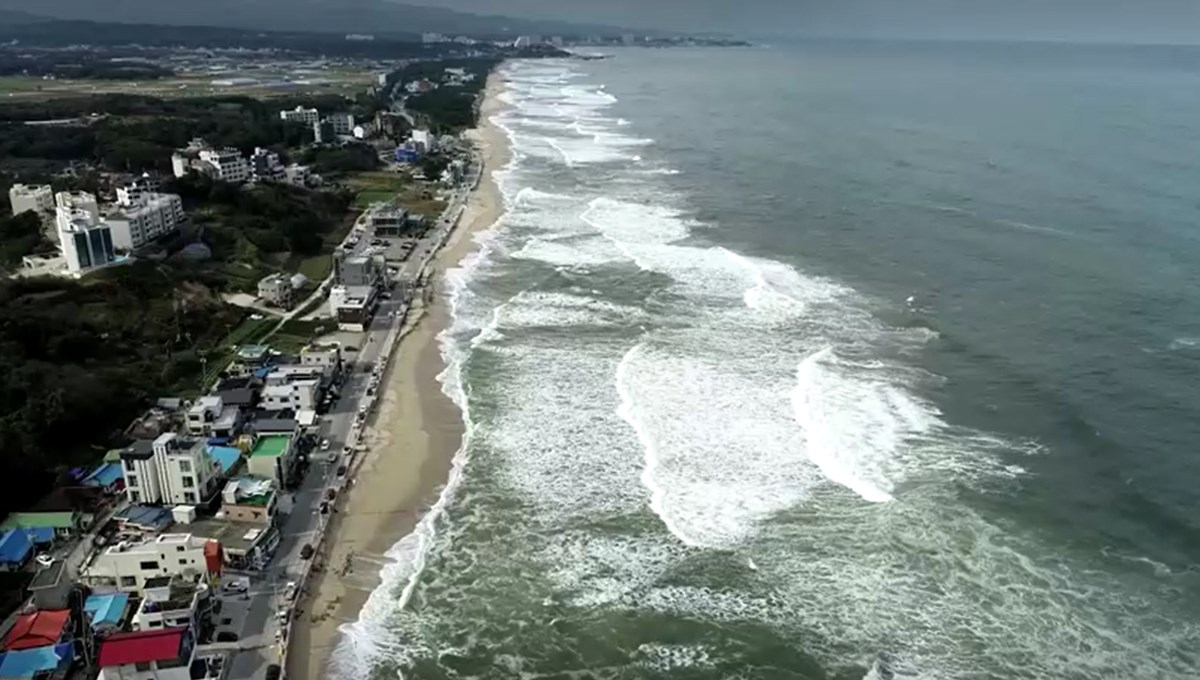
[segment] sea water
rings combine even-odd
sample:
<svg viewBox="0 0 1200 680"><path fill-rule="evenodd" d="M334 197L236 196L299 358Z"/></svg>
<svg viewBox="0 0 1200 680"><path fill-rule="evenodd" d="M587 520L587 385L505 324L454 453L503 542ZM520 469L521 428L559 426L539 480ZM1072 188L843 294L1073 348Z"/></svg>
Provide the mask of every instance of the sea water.
<svg viewBox="0 0 1200 680"><path fill-rule="evenodd" d="M516 61L502 67L507 109L494 118L512 142L513 162L496 175L508 212L445 283L454 321L442 338L445 391L462 406L468 434L442 499L402 543L358 623L346 625L330 673L341 678L508 678L1183 679L1200 675L1200 461L1200 300L1198 268L1200 57L1192 48L826 42L747 50L621 51L608 61Z"/></svg>

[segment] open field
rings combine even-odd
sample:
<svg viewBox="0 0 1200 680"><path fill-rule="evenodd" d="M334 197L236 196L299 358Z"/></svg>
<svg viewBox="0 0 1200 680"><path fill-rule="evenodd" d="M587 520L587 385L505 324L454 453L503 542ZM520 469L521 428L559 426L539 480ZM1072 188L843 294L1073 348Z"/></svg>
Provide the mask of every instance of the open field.
<svg viewBox="0 0 1200 680"><path fill-rule="evenodd" d="M99 94L138 94L163 98L234 95L268 98L281 96L342 94L348 96L356 95L375 82L375 75L370 69L346 67L312 68L286 68L275 65L251 65L235 68L182 71L173 77L154 80L81 80L69 79L47 80L31 76L0 76L0 98L10 99L44 97L62 97Z"/></svg>
<svg viewBox="0 0 1200 680"><path fill-rule="evenodd" d="M359 173L345 180L345 184L356 192L354 206L362 210L368 207L373 203L390 201L411 184L411 179L400 173L385 171L372 171Z"/></svg>

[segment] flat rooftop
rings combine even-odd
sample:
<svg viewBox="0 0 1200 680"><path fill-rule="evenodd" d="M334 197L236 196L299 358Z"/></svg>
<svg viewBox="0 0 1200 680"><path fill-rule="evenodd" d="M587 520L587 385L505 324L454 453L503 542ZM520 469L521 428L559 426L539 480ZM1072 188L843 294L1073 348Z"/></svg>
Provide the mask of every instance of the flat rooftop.
<svg viewBox="0 0 1200 680"><path fill-rule="evenodd" d="M245 554L259 542L269 529L258 523L233 521L226 519L208 518L191 522L190 527L195 535L220 542L225 551L237 554Z"/></svg>
<svg viewBox="0 0 1200 680"><path fill-rule="evenodd" d="M250 453L251 457L258 457L262 456L275 457L283 455L287 450L291 439L291 435L279 434L261 435L257 441L254 448Z"/></svg>

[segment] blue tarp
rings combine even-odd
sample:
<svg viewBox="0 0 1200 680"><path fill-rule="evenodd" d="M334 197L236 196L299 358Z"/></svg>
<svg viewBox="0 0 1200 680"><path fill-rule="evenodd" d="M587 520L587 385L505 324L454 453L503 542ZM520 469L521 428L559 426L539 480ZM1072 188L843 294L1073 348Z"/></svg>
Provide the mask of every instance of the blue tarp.
<svg viewBox="0 0 1200 680"><path fill-rule="evenodd" d="M228 474L241 457L242 453L239 449L225 446L209 446L208 451L210 455L220 466L222 474Z"/></svg>
<svg viewBox="0 0 1200 680"><path fill-rule="evenodd" d="M24 564L33 548L29 535L23 529L9 529L0 535L0 563L19 565Z"/></svg>
<svg viewBox="0 0 1200 680"><path fill-rule="evenodd" d="M130 596L126 593L112 593L110 594L93 594L86 599L84 607L85 612L89 614L93 627L98 627L106 624L115 626L120 624Z"/></svg>
<svg viewBox="0 0 1200 680"><path fill-rule="evenodd" d="M12 651L0 654L0 677L7 678L33 678L38 672L50 671L58 668L73 656L71 642L16 651Z"/></svg>
<svg viewBox="0 0 1200 680"><path fill-rule="evenodd" d="M253 371L253 375L258 378L262 379L266 377L273 370L273 366L266 366Z"/></svg>
<svg viewBox="0 0 1200 680"><path fill-rule="evenodd" d="M98 486L107 488L123 477L122 466L118 463L105 463L92 470L90 474L82 481L85 486Z"/></svg>
<svg viewBox="0 0 1200 680"><path fill-rule="evenodd" d="M123 520L128 523L141 528L154 531L161 531L170 526L173 522L171 511L167 509L140 505L132 505L114 514L114 519Z"/></svg>
<svg viewBox="0 0 1200 680"><path fill-rule="evenodd" d="M56 534L54 527L27 527L23 529L33 543L38 544L47 544L51 543L55 540Z"/></svg>

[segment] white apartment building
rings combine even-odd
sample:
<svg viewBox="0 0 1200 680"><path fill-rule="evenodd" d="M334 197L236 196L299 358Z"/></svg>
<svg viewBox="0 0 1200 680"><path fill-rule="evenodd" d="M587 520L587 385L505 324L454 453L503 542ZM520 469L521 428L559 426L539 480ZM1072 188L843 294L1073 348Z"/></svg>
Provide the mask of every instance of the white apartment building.
<svg viewBox="0 0 1200 680"><path fill-rule="evenodd" d="M296 164L291 164L285 168L285 180L290 184L303 187L308 185L312 178L311 169L307 166Z"/></svg>
<svg viewBox="0 0 1200 680"><path fill-rule="evenodd" d="M186 417L186 426L189 434L195 436L233 437L241 423L241 411L238 406L225 404L222 397L214 395L201 396L188 410Z"/></svg>
<svg viewBox="0 0 1200 680"><path fill-rule="evenodd" d="M289 277L281 273L273 273L260 280L257 287L258 297L269 304L286 309L290 309L294 300L294 288Z"/></svg>
<svg viewBox="0 0 1200 680"><path fill-rule="evenodd" d="M291 409L297 412L305 410L315 410L319 399L320 389L320 379L304 379L283 384L269 385L263 388L261 394L261 407L268 410L276 410Z"/></svg>
<svg viewBox="0 0 1200 680"><path fill-rule="evenodd" d="M9 198L14 216L28 211L39 212L53 212L55 208L55 201L52 189L49 185L36 185L14 184L9 191Z"/></svg>
<svg viewBox="0 0 1200 680"><path fill-rule="evenodd" d="M112 231L112 236L115 247L124 250L133 250L141 247L164 235L175 231L186 218L181 198L174 194L146 193L127 193L122 198L120 188L118 192L120 208L106 213L104 219Z"/></svg>
<svg viewBox="0 0 1200 680"><path fill-rule="evenodd" d="M414 129L411 133L410 139L416 144L420 145L420 151L423 153L428 153L436 150L437 146L437 136L428 130Z"/></svg>
<svg viewBox="0 0 1200 680"><path fill-rule="evenodd" d="M215 465L203 441L182 439L174 433L166 433L151 442L138 441L120 453L123 468L127 498L132 503L183 505L194 504L209 496L216 477Z"/></svg>
<svg viewBox="0 0 1200 680"><path fill-rule="evenodd" d="M313 366L318 367L327 375L333 375L342 367L342 356L341 345L336 343L319 344L315 343L305 346L300 353L301 366Z"/></svg>
<svg viewBox="0 0 1200 680"><path fill-rule="evenodd" d="M115 260L115 249L111 229L99 220L99 209L94 195L84 192L61 192L55 195L55 220L59 241L59 246L64 256L69 271L78 274L109 264Z"/></svg>
<svg viewBox="0 0 1200 680"><path fill-rule="evenodd" d="M295 109L280 111L280 119L286 122L297 122L309 125L319 122L320 118L320 112L315 108L305 108L298 105Z"/></svg>
<svg viewBox="0 0 1200 680"><path fill-rule="evenodd" d="M205 165L208 172L217 180L238 184L243 183L251 179L251 170L249 162L241 154L237 149L229 148L221 149L204 149L199 152L200 161Z"/></svg>
<svg viewBox="0 0 1200 680"><path fill-rule="evenodd" d="M176 576L159 576L147 580L142 591L142 600L138 609L131 620L131 629L136 631L195 626L199 602L206 593L208 587L197 583L192 579Z"/></svg>
<svg viewBox="0 0 1200 680"><path fill-rule="evenodd" d="M353 130L355 126L355 120L352 114L346 113L337 113L329 116L327 120L331 125L335 135L344 136L349 136L353 134Z"/></svg>
<svg viewBox="0 0 1200 680"><path fill-rule="evenodd" d="M160 187L158 180L146 173L125 185L116 189L117 199L117 204L126 207L137 205L147 198L157 193Z"/></svg>
<svg viewBox="0 0 1200 680"><path fill-rule="evenodd" d="M193 581L207 573L208 568L205 556L205 547L209 540L186 533L166 533L140 543L121 542L106 549L96 557L84 572L84 580L94 585L110 585L127 592L142 592L149 581L163 577L182 577Z"/></svg>

